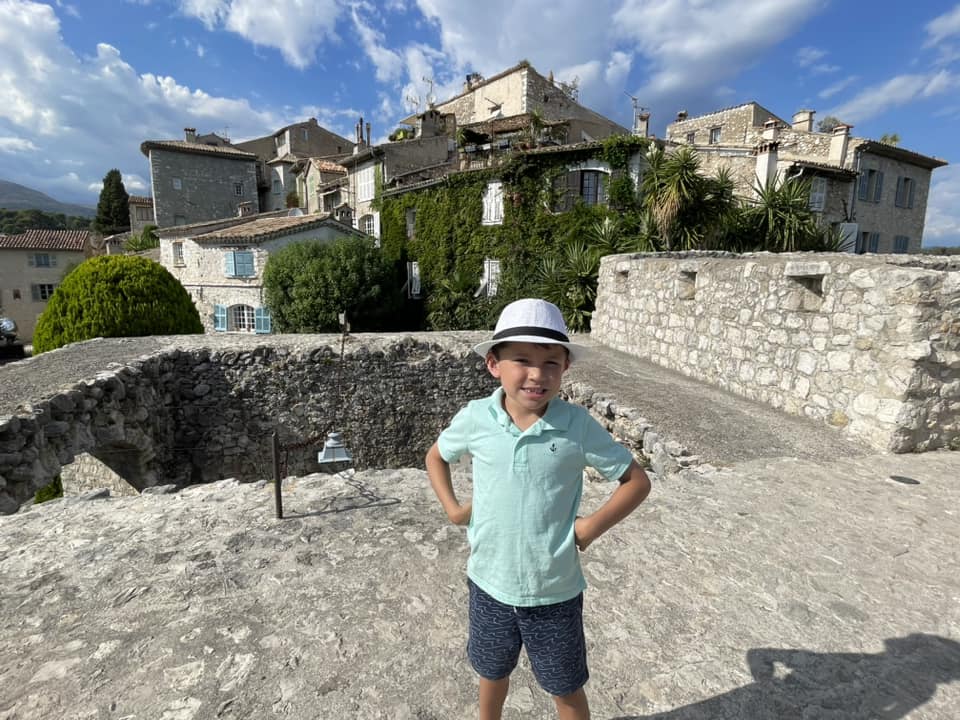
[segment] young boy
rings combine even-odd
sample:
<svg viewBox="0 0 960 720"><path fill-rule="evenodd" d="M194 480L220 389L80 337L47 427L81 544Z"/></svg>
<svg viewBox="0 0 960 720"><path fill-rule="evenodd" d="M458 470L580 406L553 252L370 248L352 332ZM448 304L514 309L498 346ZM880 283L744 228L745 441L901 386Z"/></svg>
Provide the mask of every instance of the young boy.
<svg viewBox="0 0 960 720"><path fill-rule="evenodd" d="M508 305L500 315L492 340L474 347L501 386L488 398L472 401L457 414L426 455L426 466L433 489L452 523L466 526L471 551L467 569L470 598L468 656L479 677L480 720L499 720L521 646L525 646L538 683L553 696L561 720L590 718L584 685L588 677L582 619L582 592L586 586L577 554L634 510L650 492L650 481L627 449L620 445L582 408L558 399L563 373L586 350L570 342L560 309L544 300L522 299ZM576 516L582 493L582 472L589 465L610 480L618 479L620 484L598 511L584 517ZM449 465L466 452L473 456L473 501L460 505L452 486Z"/></svg>

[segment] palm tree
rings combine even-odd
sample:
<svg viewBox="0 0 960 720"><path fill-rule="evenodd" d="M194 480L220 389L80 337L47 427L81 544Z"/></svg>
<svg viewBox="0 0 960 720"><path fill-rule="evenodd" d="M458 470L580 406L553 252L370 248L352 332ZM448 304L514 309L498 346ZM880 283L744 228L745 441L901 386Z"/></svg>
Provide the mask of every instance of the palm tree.
<svg viewBox="0 0 960 720"><path fill-rule="evenodd" d="M771 182L763 186L756 186L757 201L742 207L739 227L746 234L740 238L743 250L758 250L774 252L789 252L833 249L827 233L817 223L816 217L809 207L811 182L807 180L791 179L779 185Z"/></svg>
<svg viewBox="0 0 960 720"><path fill-rule="evenodd" d="M691 249L702 249L715 246L722 235L723 225L734 207L733 184L729 171L721 171L713 178L700 175L700 158L692 148L684 147L671 154L655 147L647 155L648 167L641 182L642 209L653 223L658 243L664 250Z"/></svg>

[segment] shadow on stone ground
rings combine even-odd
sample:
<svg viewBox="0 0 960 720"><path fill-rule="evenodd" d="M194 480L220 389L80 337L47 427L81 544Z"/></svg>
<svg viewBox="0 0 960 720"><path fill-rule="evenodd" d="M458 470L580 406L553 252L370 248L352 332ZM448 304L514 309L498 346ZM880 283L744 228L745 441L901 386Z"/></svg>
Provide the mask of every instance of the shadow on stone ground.
<svg viewBox="0 0 960 720"><path fill-rule="evenodd" d="M272 485L219 482L169 494L60 500L0 520L0 720L264 720L468 720L476 717L476 679L465 657L467 546L463 530L447 523L422 470L405 469L287 479L282 488L287 519L275 519ZM589 587L585 594L585 624L591 675L587 690L596 720L957 720L960 703L960 545L960 452L908 456L867 456L822 463L786 458L745 462L719 472L658 480L649 501L580 556ZM506 704L503 720L545 720L555 715L522 656ZM590 482L584 487L584 513L608 498L610 485ZM454 480L462 498L470 494L469 474L457 467Z"/></svg>
<svg viewBox="0 0 960 720"><path fill-rule="evenodd" d="M949 639L923 633L885 640L885 651L880 653L826 653L803 650L765 648L748 651L746 661L754 678L753 683L695 703L657 714L620 716L612 720L716 720L722 718L753 720L772 718L783 720L840 717L854 719L898 720L932 699L939 685L960 679L960 644Z"/></svg>

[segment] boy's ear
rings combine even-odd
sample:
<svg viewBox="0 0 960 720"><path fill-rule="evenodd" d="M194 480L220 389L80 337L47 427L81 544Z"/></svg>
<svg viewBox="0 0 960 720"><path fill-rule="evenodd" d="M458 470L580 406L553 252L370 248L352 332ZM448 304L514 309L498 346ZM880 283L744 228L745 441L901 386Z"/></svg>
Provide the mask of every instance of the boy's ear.
<svg viewBox="0 0 960 720"><path fill-rule="evenodd" d="M499 379L500 376L497 357L492 352L488 352L485 361L488 372L495 378Z"/></svg>

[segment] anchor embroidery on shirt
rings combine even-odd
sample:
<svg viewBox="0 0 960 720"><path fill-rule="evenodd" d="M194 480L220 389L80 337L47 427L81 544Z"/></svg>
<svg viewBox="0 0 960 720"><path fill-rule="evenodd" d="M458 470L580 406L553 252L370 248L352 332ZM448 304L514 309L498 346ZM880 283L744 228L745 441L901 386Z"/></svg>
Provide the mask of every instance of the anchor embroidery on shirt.
<svg viewBox="0 0 960 720"><path fill-rule="evenodd" d="M549 446L549 448L551 453L555 454L557 451L557 447L555 442Z"/></svg>

